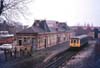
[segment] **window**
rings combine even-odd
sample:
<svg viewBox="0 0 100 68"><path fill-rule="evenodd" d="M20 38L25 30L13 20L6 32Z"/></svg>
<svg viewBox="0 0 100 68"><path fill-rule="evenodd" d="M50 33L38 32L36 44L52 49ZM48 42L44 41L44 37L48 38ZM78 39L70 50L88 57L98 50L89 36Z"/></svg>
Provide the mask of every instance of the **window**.
<svg viewBox="0 0 100 68"><path fill-rule="evenodd" d="M73 42L76 43L76 40L74 38Z"/></svg>
<svg viewBox="0 0 100 68"><path fill-rule="evenodd" d="M24 42L28 41L26 40L28 39L24 38Z"/></svg>
<svg viewBox="0 0 100 68"><path fill-rule="evenodd" d="M71 43L73 43L73 39L71 39Z"/></svg>
<svg viewBox="0 0 100 68"><path fill-rule="evenodd" d="M22 45L22 40L17 41L19 42L19 45Z"/></svg>
<svg viewBox="0 0 100 68"><path fill-rule="evenodd" d="M77 39L77 45L79 43L79 39Z"/></svg>

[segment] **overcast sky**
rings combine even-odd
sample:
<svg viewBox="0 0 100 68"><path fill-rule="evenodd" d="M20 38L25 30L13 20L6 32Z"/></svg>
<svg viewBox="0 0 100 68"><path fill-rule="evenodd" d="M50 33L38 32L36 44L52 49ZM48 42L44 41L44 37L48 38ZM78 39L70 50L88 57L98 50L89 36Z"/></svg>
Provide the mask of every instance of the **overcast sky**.
<svg viewBox="0 0 100 68"><path fill-rule="evenodd" d="M96 26L99 26L100 25L99 21L100 23L100 0L34 0L29 6L30 10L32 14L31 13L30 18L28 22L29 23L24 23L22 24L27 24L32 25L32 24L35 18L36 19L44 19L51 20L55 20L63 22L67 22L68 25L76 25L81 24L79 25L88 24L86 23L92 24Z"/></svg>

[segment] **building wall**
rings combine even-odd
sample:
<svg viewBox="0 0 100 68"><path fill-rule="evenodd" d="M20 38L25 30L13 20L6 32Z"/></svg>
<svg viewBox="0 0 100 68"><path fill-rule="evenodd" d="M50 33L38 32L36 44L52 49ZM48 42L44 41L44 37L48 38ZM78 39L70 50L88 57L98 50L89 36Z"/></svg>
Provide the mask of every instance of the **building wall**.
<svg viewBox="0 0 100 68"><path fill-rule="evenodd" d="M61 44L61 43L64 43L64 42L69 41L70 38L70 32L55 33L55 34L52 34L51 33L46 35L46 36L42 36L41 40L42 40L42 42L40 42L40 44L38 43L39 45L38 46L42 46L40 48L52 47L51 46L54 46L54 45ZM46 40L46 42L45 41ZM46 47L45 46L46 45ZM42 44L41 43L42 43Z"/></svg>
<svg viewBox="0 0 100 68"><path fill-rule="evenodd" d="M89 32L88 35L91 39L94 39L94 32Z"/></svg>
<svg viewBox="0 0 100 68"><path fill-rule="evenodd" d="M63 32L61 33L54 33L40 34L36 35L38 36L34 36L28 35L29 36L24 36L24 34L20 36L21 35L16 35L17 42L18 44L16 45L19 45L21 46L22 44L23 46L28 45L32 45L34 49L38 49L36 50L41 49L53 46L59 44L63 43L67 41L69 41L70 37L70 32ZM20 39L22 43L21 44L21 45L20 44L19 40L20 42Z"/></svg>
<svg viewBox="0 0 100 68"><path fill-rule="evenodd" d="M100 33L98 33L98 38L100 38Z"/></svg>
<svg viewBox="0 0 100 68"><path fill-rule="evenodd" d="M24 36L16 36L17 44L19 46L32 45L32 43L33 37L36 41L38 39L34 36L26 36L22 35ZM34 42L34 44L37 44L37 42ZM20 42L19 41L21 41L21 45Z"/></svg>

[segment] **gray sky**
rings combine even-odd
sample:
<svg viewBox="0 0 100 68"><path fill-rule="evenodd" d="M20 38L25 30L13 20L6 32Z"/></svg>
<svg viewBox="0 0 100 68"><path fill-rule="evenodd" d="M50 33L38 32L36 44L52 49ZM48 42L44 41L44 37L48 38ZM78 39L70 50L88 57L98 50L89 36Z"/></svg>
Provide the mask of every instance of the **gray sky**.
<svg viewBox="0 0 100 68"><path fill-rule="evenodd" d="M32 14L30 16L30 20L29 18L28 23L26 23L27 21L22 20L21 22L25 22L23 24L25 24L32 25L32 24L35 18L36 19L44 19L51 20L55 20L63 22L67 22L68 25L76 25L81 24L79 25L88 24L86 23L92 24L96 26L99 26L100 24L99 25L100 19L99 20L100 16L100 6L99 8L100 4L100 0L34 0L29 6L29 8Z"/></svg>

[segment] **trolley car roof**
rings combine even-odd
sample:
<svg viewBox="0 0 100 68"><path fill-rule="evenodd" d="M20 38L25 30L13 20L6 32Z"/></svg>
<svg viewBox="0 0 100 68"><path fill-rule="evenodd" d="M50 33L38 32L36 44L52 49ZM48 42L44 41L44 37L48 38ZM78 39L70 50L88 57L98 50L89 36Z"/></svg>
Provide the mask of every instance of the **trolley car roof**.
<svg viewBox="0 0 100 68"><path fill-rule="evenodd" d="M77 38L81 39L89 36L87 35L82 35L78 36L74 36L70 38Z"/></svg>

